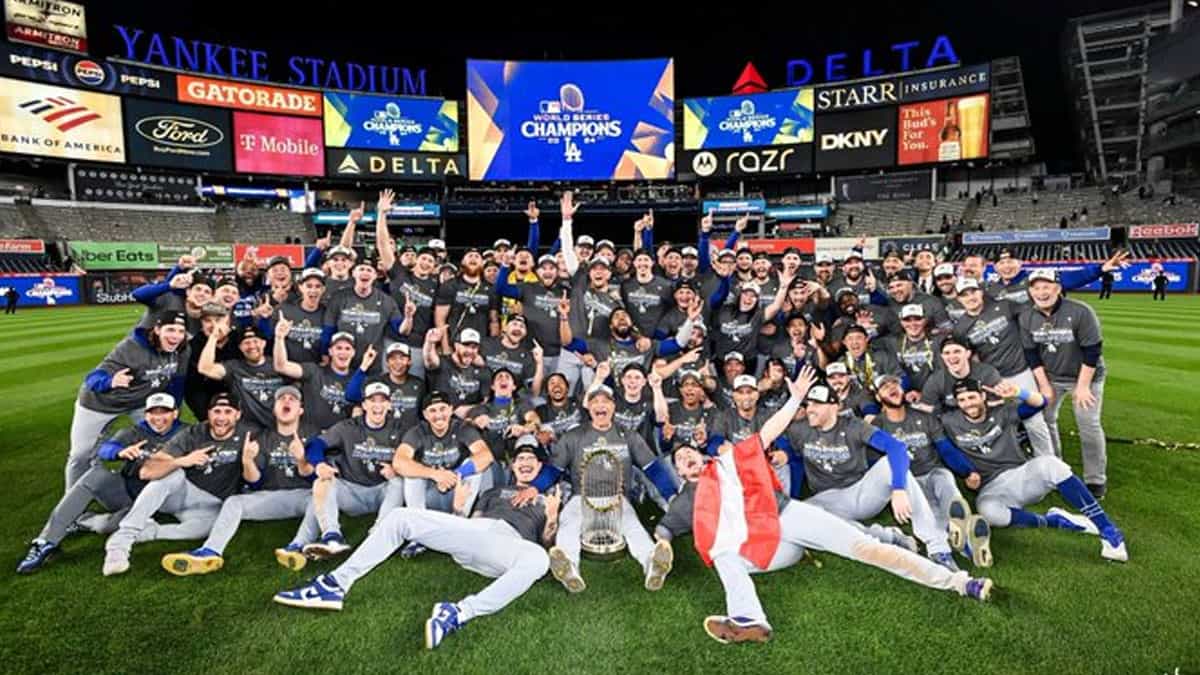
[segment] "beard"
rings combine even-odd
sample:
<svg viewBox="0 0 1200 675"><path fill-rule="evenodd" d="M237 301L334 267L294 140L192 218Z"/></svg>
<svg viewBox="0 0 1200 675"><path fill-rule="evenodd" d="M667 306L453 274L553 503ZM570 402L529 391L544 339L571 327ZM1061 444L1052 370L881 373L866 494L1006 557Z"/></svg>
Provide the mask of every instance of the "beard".
<svg viewBox="0 0 1200 675"><path fill-rule="evenodd" d="M465 276L478 277L483 269L482 263L468 263L464 262L462 266L462 271Z"/></svg>

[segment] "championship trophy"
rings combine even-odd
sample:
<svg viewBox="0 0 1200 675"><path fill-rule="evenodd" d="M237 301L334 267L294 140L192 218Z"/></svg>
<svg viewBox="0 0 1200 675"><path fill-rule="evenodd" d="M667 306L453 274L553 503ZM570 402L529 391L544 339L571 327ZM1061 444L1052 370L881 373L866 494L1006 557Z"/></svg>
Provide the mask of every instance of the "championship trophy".
<svg viewBox="0 0 1200 675"><path fill-rule="evenodd" d="M620 557L626 546L621 530L623 491L623 462L612 450L600 448L585 455L581 473L581 497L582 513L581 546L582 553L591 559L610 560Z"/></svg>

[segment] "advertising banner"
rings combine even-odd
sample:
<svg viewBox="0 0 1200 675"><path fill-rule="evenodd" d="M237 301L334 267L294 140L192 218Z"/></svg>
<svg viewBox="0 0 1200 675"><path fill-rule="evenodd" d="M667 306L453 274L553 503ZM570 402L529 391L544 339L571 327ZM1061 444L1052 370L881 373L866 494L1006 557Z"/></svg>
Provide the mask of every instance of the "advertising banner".
<svg viewBox="0 0 1200 675"><path fill-rule="evenodd" d="M298 115L308 117L321 117L323 106L321 92L309 91L235 81L206 78L180 74L177 81L178 96L179 102L192 103L242 110Z"/></svg>
<svg viewBox="0 0 1200 675"><path fill-rule="evenodd" d="M752 252L763 252L773 255L782 255L788 248L795 248L802 254L810 255L814 253L814 239L809 237L797 238L780 238L748 239L739 241L739 250L745 243ZM714 244L719 248L723 247L724 241L718 241Z"/></svg>
<svg viewBox="0 0 1200 675"><path fill-rule="evenodd" d="M818 87L815 93L815 109L818 113L882 106L894 106L899 100L899 82L894 79L880 79L852 84L837 84Z"/></svg>
<svg viewBox="0 0 1200 675"><path fill-rule="evenodd" d="M593 62L546 62L468 61L467 70L470 177L474 180L554 180L665 179L674 177L674 76L672 59Z"/></svg>
<svg viewBox="0 0 1200 675"><path fill-rule="evenodd" d="M1129 228L1128 235L1130 239L1155 239L1178 238L1195 238L1200 236L1200 224L1194 223L1177 223L1172 224L1137 225Z"/></svg>
<svg viewBox="0 0 1200 675"><path fill-rule="evenodd" d="M156 283L165 279L166 272L138 271L122 271L120 272L104 272L88 273L84 280L84 290L87 296L87 301L92 304L119 304L136 302L131 293L141 286L150 283Z"/></svg>
<svg viewBox="0 0 1200 675"><path fill-rule="evenodd" d="M763 213L766 207L766 201L762 199L750 199L746 200L705 200L702 204L702 213L706 214L711 212L717 215L734 215Z"/></svg>
<svg viewBox="0 0 1200 675"><path fill-rule="evenodd" d="M69 247L76 262L87 270L118 270L141 269L158 269L158 244L151 242L114 242L74 241L69 243Z"/></svg>
<svg viewBox="0 0 1200 675"><path fill-rule="evenodd" d="M732 148L809 143L813 141L813 89L802 89L749 95L687 99L683 103L684 123L684 150L694 150L721 148Z"/></svg>
<svg viewBox="0 0 1200 675"><path fill-rule="evenodd" d="M932 175L930 171L909 172L880 174L857 176L840 176L835 178L836 198L842 202L852 202L927 199L932 195Z"/></svg>
<svg viewBox="0 0 1200 675"><path fill-rule="evenodd" d="M198 267L203 268L213 267L228 268L233 266L234 260L234 247L230 244L158 244L159 267L163 269L169 269L177 263L180 258L186 255L194 257Z"/></svg>
<svg viewBox="0 0 1200 675"><path fill-rule="evenodd" d="M883 237L879 238L879 251L885 255L889 250L896 250L902 253L914 253L918 251L939 251L947 238L943 235L927 235L925 236Z"/></svg>
<svg viewBox="0 0 1200 675"><path fill-rule="evenodd" d="M899 164L904 165L953 161L988 157L990 122L990 96L985 93L966 97L936 100L901 106L899 112Z"/></svg>
<svg viewBox="0 0 1200 675"><path fill-rule="evenodd" d="M824 219L828 217L828 207L825 205L808 205L806 206L788 206L770 207L766 209L767 216L780 220L793 219Z"/></svg>
<svg viewBox="0 0 1200 675"><path fill-rule="evenodd" d="M686 179L715 177L764 176L780 176L812 173L813 144L801 144L741 149L721 149L694 151L684 151L677 153L680 162L679 169L680 177Z"/></svg>
<svg viewBox="0 0 1200 675"><path fill-rule="evenodd" d="M1187 292L1191 290L1191 276L1195 263L1191 261L1181 260L1155 261L1139 260L1130 262L1129 267L1114 272L1114 291L1133 291L1148 292L1153 290L1153 281L1159 269L1163 270L1168 278L1167 291L1172 292ZM1036 263L1028 262L1023 264L1023 269L1051 268L1060 272L1082 270L1086 263L1078 262L1044 262ZM989 281L996 281L999 277L991 264L985 268L985 278ZM1099 292L1102 283L1097 280L1077 290Z"/></svg>
<svg viewBox="0 0 1200 675"><path fill-rule="evenodd" d="M0 152L5 152L105 162L123 162L125 158L120 99L114 96L4 78L0 78Z"/></svg>
<svg viewBox="0 0 1200 675"><path fill-rule="evenodd" d="M858 238L820 238L815 240L815 253L828 253L836 260L840 261L853 249L858 245ZM880 255L879 238L869 237L863 242L862 255L867 259L878 259Z"/></svg>
<svg viewBox="0 0 1200 675"><path fill-rule="evenodd" d="M324 130L326 146L401 151L459 152L458 106L456 102L442 99L391 97L337 93L325 93L324 98Z"/></svg>
<svg viewBox="0 0 1200 675"><path fill-rule="evenodd" d="M817 172L857 169L889 167L895 164L896 144L896 108L889 107L845 113L819 114L816 118L816 168Z"/></svg>
<svg viewBox="0 0 1200 675"><path fill-rule="evenodd" d="M0 43L0 75L9 76L77 88L119 94L128 94L156 98L175 99L175 74L150 68L88 58L83 56L30 46Z"/></svg>
<svg viewBox="0 0 1200 675"><path fill-rule="evenodd" d="M130 164L172 167L211 171L227 172L232 170L233 140L230 113L226 110L128 98L124 102L125 137Z"/></svg>
<svg viewBox="0 0 1200 675"><path fill-rule="evenodd" d="M236 139L235 154L236 172L293 175L322 176L324 172L323 134L320 120L240 112L234 112L233 119Z"/></svg>
<svg viewBox="0 0 1200 675"><path fill-rule="evenodd" d="M83 4L61 0L6 0L5 7L8 40L82 53L86 53L88 48L86 14Z"/></svg>
<svg viewBox="0 0 1200 675"><path fill-rule="evenodd" d="M1110 227L1095 227L1091 228L1083 228L986 232L963 233L963 245L977 245L1023 243L1055 243L1077 241L1108 241L1111 237Z"/></svg>
<svg viewBox="0 0 1200 675"><path fill-rule="evenodd" d="M287 257L292 268L300 269L304 263L304 248L300 245L268 244L249 244L239 243L234 245L234 256L237 261L244 259L248 254L254 258L259 266L265 266L272 257L279 256Z"/></svg>
<svg viewBox="0 0 1200 675"><path fill-rule="evenodd" d="M80 304L81 300L79 277L74 275L0 275L0 298L4 297L10 289L15 289L19 294L17 306L22 307L71 305Z"/></svg>
<svg viewBox="0 0 1200 675"><path fill-rule="evenodd" d="M970 94L989 91L991 86L990 75L990 64L985 64L906 77L901 82L900 97L902 101L915 101L962 96Z"/></svg>
<svg viewBox="0 0 1200 675"><path fill-rule="evenodd" d="M1 239L0 240L0 253L37 254L45 254L45 246L43 240Z"/></svg>
<svg viewBox="0 0 1200 675"><path fill-rule="evenodd" d="M377 177L400 181L439 181L448 176L462 176L466 168L466 158L461 154L435 154L431 153L354 150L327 148L325 152L325 175L332 177Z"/></svg>

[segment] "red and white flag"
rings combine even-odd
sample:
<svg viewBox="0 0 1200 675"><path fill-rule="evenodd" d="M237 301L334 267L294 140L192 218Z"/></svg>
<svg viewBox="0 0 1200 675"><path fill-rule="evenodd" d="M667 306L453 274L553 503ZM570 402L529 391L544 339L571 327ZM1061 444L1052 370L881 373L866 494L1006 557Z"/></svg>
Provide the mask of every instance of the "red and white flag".
<svg viewBox="0 0 1200 675"><path fill-rule="evenodd" d="M704 468L698 483L693 517L694 543L699 555L711 567L713 557L734 550L761 569L767 569L779 545L780 529L775 492L781 489L778 479L768 463L758 432L734 445L733 451L721 456Z"/></svg>

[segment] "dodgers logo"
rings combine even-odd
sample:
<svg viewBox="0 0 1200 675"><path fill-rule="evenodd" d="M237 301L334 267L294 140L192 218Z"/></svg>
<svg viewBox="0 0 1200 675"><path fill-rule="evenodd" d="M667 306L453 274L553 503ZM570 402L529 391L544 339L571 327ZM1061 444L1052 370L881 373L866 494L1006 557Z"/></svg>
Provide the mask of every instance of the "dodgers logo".
<svg viewBox="0 0 1200 675"><path fill-rule="evenodd" d="M620 120L613 120L608 112L586 109L584 93L580 87L573 83L565 83L560 86L558 99L539 100L538 112L531 119L521 123L520 132L525 138L534 139L550 144L562 145L564 160L570 163L583 162L583 152L581 145L593 144L607 138L619 138L622 134Z"/></svg>
<svg viewBox="0 0 1200 675"><path fill-rule="evenodd" d="M755 145L754 132L775 129L777 121L773 115L757 113L753 100L743 100L738 109L731 110L728 115L719 125L720 130L728 132L741 133L743 142L748 145Z"/></svg>

